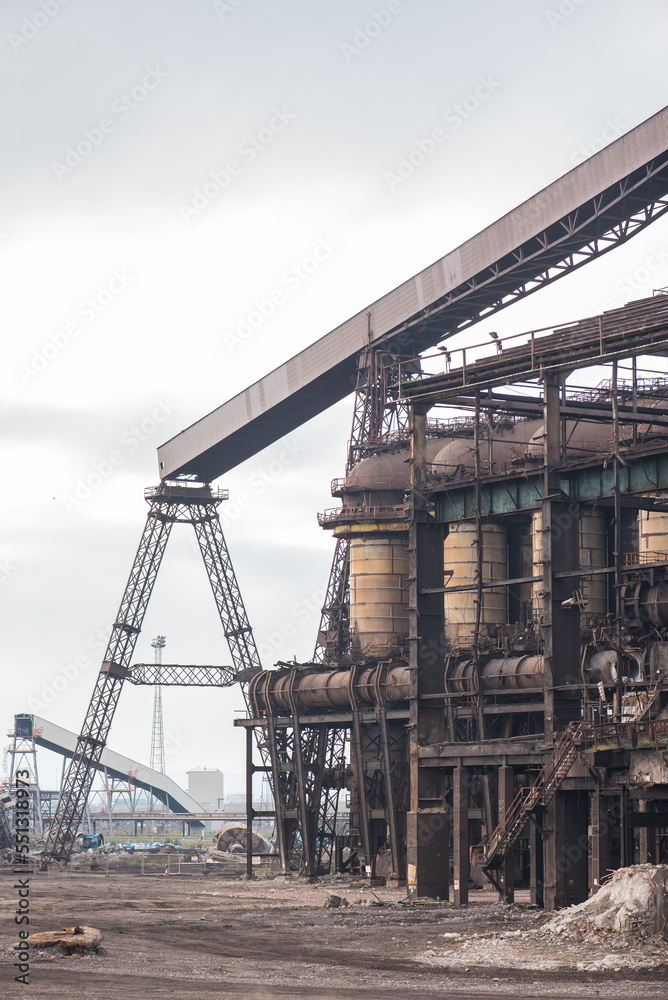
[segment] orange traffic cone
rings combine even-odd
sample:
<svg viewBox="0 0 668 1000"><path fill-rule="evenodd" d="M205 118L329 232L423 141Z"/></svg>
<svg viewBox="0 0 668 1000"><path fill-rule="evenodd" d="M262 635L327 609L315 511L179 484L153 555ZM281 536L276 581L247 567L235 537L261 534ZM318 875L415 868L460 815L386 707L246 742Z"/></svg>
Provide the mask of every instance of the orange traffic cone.
<svg viewBox="0 0 668 1000"><path fill-rule="evenodd" d="M169 874L168 869L168 865L166 865L164 873L165 878L166 876L167 878Z"/></svg>

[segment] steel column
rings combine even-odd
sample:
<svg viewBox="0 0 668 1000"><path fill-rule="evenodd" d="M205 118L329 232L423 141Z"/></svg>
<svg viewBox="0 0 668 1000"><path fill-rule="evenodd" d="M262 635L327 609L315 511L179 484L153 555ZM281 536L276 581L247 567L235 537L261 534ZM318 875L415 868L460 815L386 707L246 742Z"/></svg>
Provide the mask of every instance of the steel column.
<svg viewBox="0 0 668 1000"><path fill-rule="evenodd" d="M468 811L469 789L469 781L467 768L457 767L453 769L453 901L455 906L468 905L469 859Z"/></svg>
<svg viewBox="0 0 668 1000"><path fill-rule="evenodd" d="M444 606L441 594L427 593L428 589L443 586L443 526L434 522L424 496L426 469L426 409L413 407L411 423L412 486L412 514L409 532L409 633L411 677L410 726L410 810L407 817L407 884L420 896L448 898L449 874L449 842L446 800L445 773L443 769L420 767L419 751L422 746L445 742L446 735L444 704L429 696L442 694L444 687Z"/></svg>
<svg viewBox="0 0 668 1000"><path fill-rule="evenodd" d="M515 797L513 768L508 766L501 766L498 770L498 819L500 823L507 812ZM499 880L501 887L499 895L499 901L505 903L514 903L515 867L515 853L512 849L506 854L499 872Z"/></svg>

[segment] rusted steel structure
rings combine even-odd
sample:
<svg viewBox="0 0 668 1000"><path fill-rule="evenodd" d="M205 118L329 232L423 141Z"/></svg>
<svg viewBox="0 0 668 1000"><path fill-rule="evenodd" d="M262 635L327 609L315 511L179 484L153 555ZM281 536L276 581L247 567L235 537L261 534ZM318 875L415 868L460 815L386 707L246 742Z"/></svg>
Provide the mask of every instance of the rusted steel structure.
<svg viewBox="0 0 668 1000"><path fill-rule="evenodd" d="M156 488L146 490L145 497L149 507L145 526L81 731L64 779L54 818L48 831L42 857L43 868L51 861L62 861L69 857L104 749L124 682L160 684L183 683L185 671L189 684L224 686L239 682L244 684L261 669L259 657L220 523L218 508L228 492L197 483L184 482L179 484L162 483ZM233 663L231 668L164 666L161 672L143 663L132 669L133 652L172 528L175 523L191 524L195 532Z"/></svg>
<svg viewBox="0 0 668 1000"><path fill-rule="evenodd" d="M661 802L668 794L663 721L668 701L668 382L647 362L668 352L668 297L660 295L570 325L502 338L495 332L456 336L517 300L598 258L660 218L668 208L668 109L664 109L158 449L163 489L199 489L346 395L356 393L345 477L332 483L342 505L319 516L337 544L312 660L263 671L254 656L234 659L232 678L247 683L247 778L252 789L254 732L274 793L278 847L284 869L297 861L309 875L341 866L406 881L416 894L467 901L470 874L490 879L508 901L520 879L530 883L533 900L551 906L584 898L608 867L665 856L668 846ZM71 837L87 764L111 722L105 699L96 694L81 739L79 784L59 811ZM337 805L343 791L350 799L350 824L344 836L337 829ZM584 389L573 382L573 373L600 368L597 385ZM214 592L220 607L224 591L241 595L229 575ZM69 839L56 831L51 840L61 847ZM436 359L423 353L444 343Z"/></svg>

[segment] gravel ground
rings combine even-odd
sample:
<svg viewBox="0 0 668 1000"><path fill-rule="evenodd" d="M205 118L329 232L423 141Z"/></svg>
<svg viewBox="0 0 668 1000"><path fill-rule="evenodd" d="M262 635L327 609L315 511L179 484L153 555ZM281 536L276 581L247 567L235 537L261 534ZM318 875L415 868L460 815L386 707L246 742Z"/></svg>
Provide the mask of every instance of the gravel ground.
<svg viewBox="0 0 668 1000"><path fill-rule="evenodd" d="M36 954L30 960L30 985L15 983L12 948L19 939L12 920L17 896L11 875L4 872L0 881L0 910L5 917L0 926L0 995L2 999L49 1000L136 1000L169 995L185 1000L208 997L288 998L311 997L318 1000L373 1000L490 997L539 997L545 1000L586 997L668 998L668 947L654 940L638 945L557 941L540 930L546 915L522 902L509 908L498 904L492 892L475 892L469 907L456 909L442 902L405 903L405 890L364 888L358 880L332 878L312 884L282 877L243 881L211 876L176 877L117 875L39 875L31 877L30 931L46 931L83 923L100 929L104 935L102 955L62 958ZM331 892L344 897L350 905L331 909L323 906Z"/></svg>

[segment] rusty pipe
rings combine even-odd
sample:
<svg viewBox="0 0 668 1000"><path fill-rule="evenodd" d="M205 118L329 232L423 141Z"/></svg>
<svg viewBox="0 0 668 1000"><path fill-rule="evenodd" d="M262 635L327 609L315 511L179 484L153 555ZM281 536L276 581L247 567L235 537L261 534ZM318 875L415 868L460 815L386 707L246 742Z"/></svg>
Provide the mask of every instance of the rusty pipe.
<svg viewBox="0 0 668 1000"><path fill-rule="evenodd" d="M256 715L281 711L299 711L326 708L337 708L350 709L354 704L374 705L379 701L384 705L407 701L410 693L410 670L405 663L399 662L358 669L325 669L313 666L296 666L292 668L261 672L254 677L249 687L249 699Z"/></svg>

